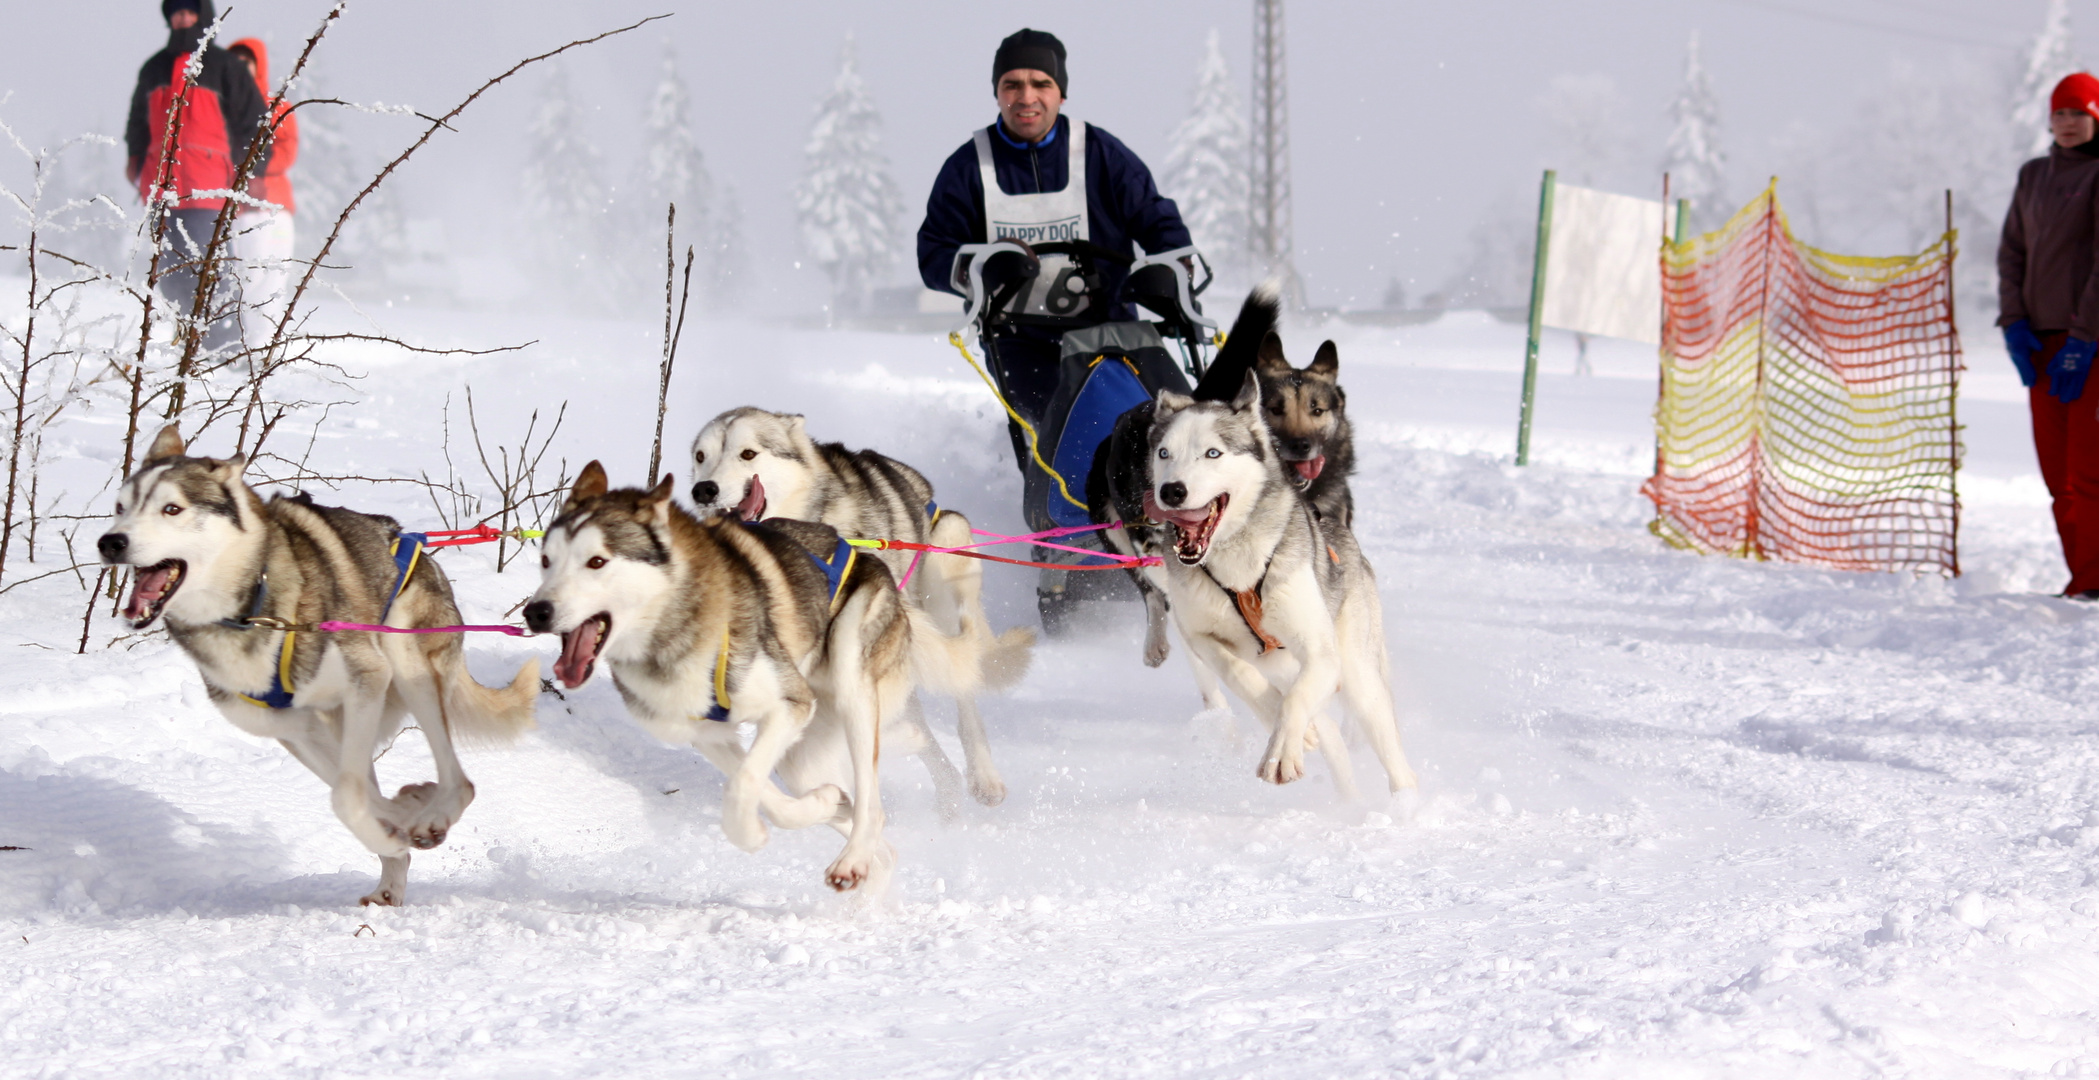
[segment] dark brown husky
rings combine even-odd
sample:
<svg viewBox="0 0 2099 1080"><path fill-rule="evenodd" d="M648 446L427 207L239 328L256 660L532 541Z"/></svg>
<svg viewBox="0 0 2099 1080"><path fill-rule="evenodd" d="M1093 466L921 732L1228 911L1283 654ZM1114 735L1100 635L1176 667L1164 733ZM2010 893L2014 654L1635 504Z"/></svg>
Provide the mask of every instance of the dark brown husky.
<svg viewBox="0 0 2099 1080"><path fill-rule="evenodd" d="M1347 418L1345 393L1338 382L1338 352L1333 340L1322 343L1307 368L1294 369L1284 357L1281 339L1272 332L1262 342L1255 368L1261 387L1263 417L1293 481L1323 522L1352 527L1353 504L1347 481L1355 467L1351 426Z"/></svg>

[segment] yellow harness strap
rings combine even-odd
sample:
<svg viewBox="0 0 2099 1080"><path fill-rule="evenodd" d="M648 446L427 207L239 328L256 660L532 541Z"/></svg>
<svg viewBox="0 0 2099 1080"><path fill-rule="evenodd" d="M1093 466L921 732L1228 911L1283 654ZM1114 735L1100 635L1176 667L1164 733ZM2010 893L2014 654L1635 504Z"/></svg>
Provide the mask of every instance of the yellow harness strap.
<svg viewBox="0 0 2099 1080"><path fill-rule="evenodd" d="M999 392L997 385L969 351L960 333L950 332L949 341L992 390L995 396L1012 420L1024 430L1027 435L1030 453L1035 463L1055 481L1063 498L1076 507L1086 510L1087 504L1072 495L1064 478L1041 457L1039 450L1039 437L1034 427L1017 413Z"/></svg>

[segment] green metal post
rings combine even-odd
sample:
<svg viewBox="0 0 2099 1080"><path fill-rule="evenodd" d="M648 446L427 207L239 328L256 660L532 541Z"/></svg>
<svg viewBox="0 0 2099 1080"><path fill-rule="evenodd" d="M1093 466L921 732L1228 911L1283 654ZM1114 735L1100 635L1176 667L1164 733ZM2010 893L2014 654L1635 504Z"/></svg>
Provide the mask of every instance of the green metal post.
<svg viewBox="0 0 2099 1080"><path fill-rule="evenodd" d="M1546 170L1542 180L1530 306L1516 456L1516 465L1528 465L1541 327L1542 308L1546 284L1546 268L1557 171Z"/></svg>
<svg viewBox="0 0 2099 1080"><path fill-rule="evenodd" d="M1688 223L1688 199L1677 199L1676 208L1673 241L1680 244L1685 239Z"/></svg>

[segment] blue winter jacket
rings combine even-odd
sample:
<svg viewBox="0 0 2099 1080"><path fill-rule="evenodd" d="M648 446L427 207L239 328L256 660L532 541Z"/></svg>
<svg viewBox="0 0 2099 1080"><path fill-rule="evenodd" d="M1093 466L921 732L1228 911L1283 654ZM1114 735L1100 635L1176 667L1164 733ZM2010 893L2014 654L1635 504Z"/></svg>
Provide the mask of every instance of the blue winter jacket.
<svg viewBox="0 0 2099 1080"><path fill-rule="evenodd" d="M1147 167L1124 143L1096 125L1090 125L1086 142L1090 241L1118 252L1132 252L1133 241L1149 254L1189 245L1192 241L1175 202L1160 194ZM981 177L973 142L965 142L944 164L936 178L918 236L918 260L923 281L931 289L954 292L949 281L956 251L962 244L987 242ZM1051 134L1037 144L1018 144L996 122L990 127L992 155L1001 189L1008 194L1032 194L1063 190L1069 175L1066 135L1070 119L1060 116ZM1121 266L1102 265L1102 288L1113 297L1127 275ZM1137 317L1132 304L1120 303L1111 310L1111 319L1125 320Z"/></svg>

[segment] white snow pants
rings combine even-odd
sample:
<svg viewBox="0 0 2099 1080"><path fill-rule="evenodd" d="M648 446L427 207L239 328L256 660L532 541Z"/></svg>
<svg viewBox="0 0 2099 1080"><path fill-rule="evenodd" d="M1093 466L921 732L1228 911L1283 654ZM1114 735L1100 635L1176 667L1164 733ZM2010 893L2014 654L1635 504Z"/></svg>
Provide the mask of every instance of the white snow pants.
<svg viewBox="0 0 2099 1080"><path fill-rule="evenodd" d="M244 340L253 346L266 341L289 296L294 240L293 215L279 208L265 210L244 209L235 222L234 254L239 261L243 307L241 317Z"/></svg>

